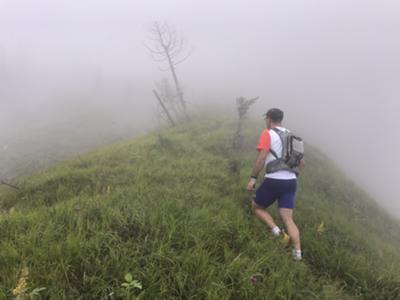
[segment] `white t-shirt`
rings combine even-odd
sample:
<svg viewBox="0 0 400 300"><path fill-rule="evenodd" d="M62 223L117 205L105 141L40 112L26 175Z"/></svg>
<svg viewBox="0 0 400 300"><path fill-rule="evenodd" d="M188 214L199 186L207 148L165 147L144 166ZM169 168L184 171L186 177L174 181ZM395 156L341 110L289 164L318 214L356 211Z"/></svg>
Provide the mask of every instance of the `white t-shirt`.
<svg viewBox="0 0 400 300"><path fill-rule="evenodd" d="M280 138L278 134L273 130L269 130L270 138L270 149L272 149L277 155L280 158L282 154L282 143ZM282 179L287 180L296 179L296 177L295 173L286 170L282 170L273 173L265 174L265 178ZM265 167L266 167L268 163L277 159L271 154L273 153L269 152L266 159L265 163ZM283 127L275 127L279 130L284 131L290 131Z"/></svg>

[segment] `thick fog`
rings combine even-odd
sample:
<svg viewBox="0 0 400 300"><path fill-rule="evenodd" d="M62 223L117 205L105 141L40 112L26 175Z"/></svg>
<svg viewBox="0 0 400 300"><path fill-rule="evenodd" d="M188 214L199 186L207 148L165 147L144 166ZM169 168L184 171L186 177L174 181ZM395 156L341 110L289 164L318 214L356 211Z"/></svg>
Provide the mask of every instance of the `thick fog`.
<svg viewBox="0 0 400 300"><path fill-rule="evenodd" d="M300 135L326 153L351 177L394 215L400 216L400 203L396 185L399 180L400 158L399 124L400 120L400 5L398 1L339 0L231 1L170 1L40 0L34 1L0 0L0 133L1 175L10 177L15 174L13 167L20 168L25 156L59 152L58 158L127 136L134 136L160 124L157 104L151 92L156 82L170 75L159 70L159 65L152 60L143 44L148 38L148 27L155 21L168 22L184 35L193 54L177 68L191 112L213 105L228 116L233 113L236 96L261 96L252 113L262 121L261 113L273 106L282 108L286 114L285 122ZM80 147L70 147L78 139Z"/></svg>

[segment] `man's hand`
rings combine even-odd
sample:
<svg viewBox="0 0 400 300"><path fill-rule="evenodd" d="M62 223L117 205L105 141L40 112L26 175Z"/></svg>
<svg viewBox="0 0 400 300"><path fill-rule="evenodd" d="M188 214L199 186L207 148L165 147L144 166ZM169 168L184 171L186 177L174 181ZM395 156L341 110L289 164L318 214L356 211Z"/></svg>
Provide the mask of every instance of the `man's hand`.
<svg viewBox="0 0 400 300"><path fill-rule="evenodd" d="M251 178L247 186L247 190L250 191L254 191L257 178L257 176L264 167L265 165L265 161L268 154L268 150L264 149L261 149L258 154L255 165L251 174L252 174Z"/></svg>
<svg viewBox="0 0 400 300"><path fill-rule="evenodd" d="M248 183L247 187L247 191L254 191L255 189L256 180L255 178L251 178L249 182Z"/></svg>
<svg viewBox="0 0 400 300"><path fill-rule="evenodd" d="M305 162L303 158L302 160L301 158L299 166L299 170L302 171L303 170L305 166Z"/></svg>

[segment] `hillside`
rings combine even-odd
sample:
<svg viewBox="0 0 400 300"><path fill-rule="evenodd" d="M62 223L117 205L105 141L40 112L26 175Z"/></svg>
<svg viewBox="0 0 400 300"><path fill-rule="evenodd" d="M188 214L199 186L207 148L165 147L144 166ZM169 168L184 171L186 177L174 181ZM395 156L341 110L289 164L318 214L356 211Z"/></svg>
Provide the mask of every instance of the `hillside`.
<svg viewBox="0 0 400 300"><path fill-rule="evenodd" d="M307 146L307 167L300 177L295 217L302 234L304 261L296 262L291 259L289 250L267 233L264 226L252 216L249 207L249 194L244 190L255 156L254 145L262 127L249 123L246 127L246 146L240 154L233 154L230 147L235 124L228 121L198 121L104 148L61 163L27 178L21 178L22 192L17 192L0 186L0 299L13 299L12 291L18 285L27 295L37 289L35 299L391 299L400 299L400 224L392 219L339 171L319 151Z"/></svg>

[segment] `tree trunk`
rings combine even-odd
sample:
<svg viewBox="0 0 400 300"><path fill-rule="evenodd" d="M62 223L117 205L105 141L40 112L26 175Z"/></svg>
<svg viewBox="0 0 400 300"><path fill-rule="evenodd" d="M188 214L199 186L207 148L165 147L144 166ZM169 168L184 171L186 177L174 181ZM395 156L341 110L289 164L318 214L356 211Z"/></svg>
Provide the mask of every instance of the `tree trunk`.
<svg viewBox="0 0 400 300"><path fill-rule="evenodd" d="M182 90L176 74L175 67L171 59L170 55L168 51L166 51L167 56L170 69L175 84L176 90L178 94L179 99L182 106L183 112L185 116L186 120L190 120L190 119L187 112L186 106L186 102L184 98Z"/></svg>

